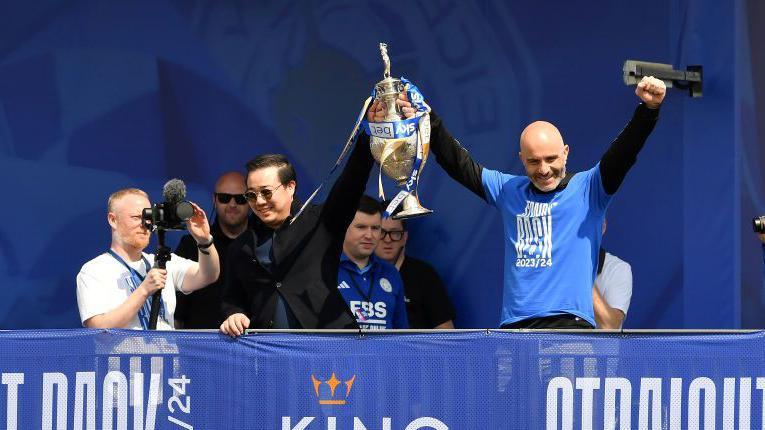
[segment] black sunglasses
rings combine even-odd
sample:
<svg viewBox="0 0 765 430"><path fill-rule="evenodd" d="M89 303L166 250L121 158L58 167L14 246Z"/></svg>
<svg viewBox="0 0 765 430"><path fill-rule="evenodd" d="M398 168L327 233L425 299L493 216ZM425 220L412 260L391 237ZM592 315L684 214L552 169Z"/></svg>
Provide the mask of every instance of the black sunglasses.
<svg viewBox="0 0 765 430"><path fill-rule="evenodd" d="M219 193L215 193L215 197L220 204L228 204L233 197L237 205L244 205L247 201L244 194L237 194Z"/></svg>

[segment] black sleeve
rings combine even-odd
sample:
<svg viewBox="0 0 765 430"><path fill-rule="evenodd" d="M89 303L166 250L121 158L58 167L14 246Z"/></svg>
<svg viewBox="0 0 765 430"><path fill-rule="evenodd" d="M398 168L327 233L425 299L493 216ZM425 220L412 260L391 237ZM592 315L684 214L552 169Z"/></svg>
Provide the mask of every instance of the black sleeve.
<svg viewBox="0 0 765 430"><path fill-rule="evenodd" d="M184 235L181 239L175 251L175 254L181 257L189 259L194 261L198 261L198 250L196 242L191 235Z"/></svg>
<svg viewBox="0 0 765 430"><path fill-rule="evenodd" d="M242 284L237 274L236 267L239 261L249 261L243 254L242 248L248 242L242 238L250 232L244 232L238 239L231 243L227 251L227 256L225 264L225 270L227 274L223 288L223 295L221 305L221 317L225 319L236 313L242 313L251 317L245 309L247 306L245 292Z"/></svg>
<svg viewBox="0 0 765 430"><path fill-rule="evenodd" d="M425 269L426 274L423 278L424 283L422 287L426 292L427 299L425 302L426 311L428 318L432 323L434 327L444 323L450 320L454 320L456 316L453 306L449 298L445 287L438 273L430 265L425 265Z"/></svg>
<svg viewBox="0 0 765 430"><path fill-rule="evenodd" d="M650 109L641 103L636 109L633 116L629 122L610 146L602 157L600 162L601 180L606 193L610 195L615 193L625 178L627 173L636 161L637 156L654 127L658 119L659 109Z"/></svg>
<svg viewBox="0 0 765 430"><path fill-rule="evenodd" d="M485 193L482 181L482 166L473 160L467 150L448 132L439 116L431 111L431 138L430 147L439 165L445 170L448 175L484 200L485 200Z"/></svg>
<svg viewBox="0 0 765 430"><path fill-rule="evenodd" d="M323 206L321 216L331 232L344 235L356 212L360 200L366 188L367 181L374 161L369 146L369 138L365 133L361 132L355 143L352 151L342 172L334 184Z"/></svg>

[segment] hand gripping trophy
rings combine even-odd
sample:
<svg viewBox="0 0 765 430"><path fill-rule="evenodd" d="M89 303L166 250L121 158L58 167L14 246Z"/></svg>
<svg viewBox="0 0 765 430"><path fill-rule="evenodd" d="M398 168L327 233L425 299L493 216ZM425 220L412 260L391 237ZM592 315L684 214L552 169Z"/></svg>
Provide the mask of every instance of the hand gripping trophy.
<svg viewBox="0 0 765 430"><path fill-rule="evenodd" d="M402 203L404 208L392 218L397 219L412 218L433 213L420 205L417 191L419 178L429 152L430 130L429 108L416 86L404 78L398 79L390 76L390 63L385 42L379 44L384 66L384 79L376 84L372 96L384 105L385 116L382 122L365 122L365 128L370 137L370 147L372 155L379 165L378 185L380 198L385 199L382 183L382 173L393 179L402 190L394 197L384 213L387 217ZM410 101L417 111L413 118L406 119L396 101L402 93L406 93Z"/></svg>

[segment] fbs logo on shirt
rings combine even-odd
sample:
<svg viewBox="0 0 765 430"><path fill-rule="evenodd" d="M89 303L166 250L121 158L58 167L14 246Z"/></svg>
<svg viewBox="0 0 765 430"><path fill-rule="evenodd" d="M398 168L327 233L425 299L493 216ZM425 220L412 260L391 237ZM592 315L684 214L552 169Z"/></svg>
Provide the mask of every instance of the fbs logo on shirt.
<svg viewBox="0 0 765 430"><path fill-rule="evenodd" d="M387 306L385 302L380 302L358 301L353 300L349 302L349 304L351 310L354 315L361 317L365 319L372 318L385 319L387 316Z"/></svg>

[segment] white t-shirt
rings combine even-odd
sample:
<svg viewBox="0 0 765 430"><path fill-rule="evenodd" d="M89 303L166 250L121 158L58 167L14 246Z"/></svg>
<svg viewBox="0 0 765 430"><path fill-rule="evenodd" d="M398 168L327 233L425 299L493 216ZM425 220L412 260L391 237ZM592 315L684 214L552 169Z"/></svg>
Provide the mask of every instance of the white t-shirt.
<svg viewBox="0 0 765 430"><path fill-rule="evenodd" d="M121 305L140 284L135 284L133 277L128 269L119 261L108 253L104 253L84 264L77 276L77 298L81 321L83 322L94 316L108 312ZM168 277L161 295L164 312L160 312L157 324L157 330L174 330L174 313L176 305L175 290L188 294L181 289L187 268L196 263L173 254L167 264ZM134 329L142 329L138 315L150 308L151 299L148 299L144 307L131 321L125 328ZM136 262L127 262L140 276L145 276L147 271L143 259ZM150 267L154 265L154 255L141 253L147 260Z"/></svg>
<svg viewBox="0 0 765 430"><path fill-rule="evenodd" d="M597 277L594 284L608 305L614 308L621 310L625 315L625 320L631 300L632 288L632 275L631 266L626 262L611 254L606 252L602 271Z"/></svg>

